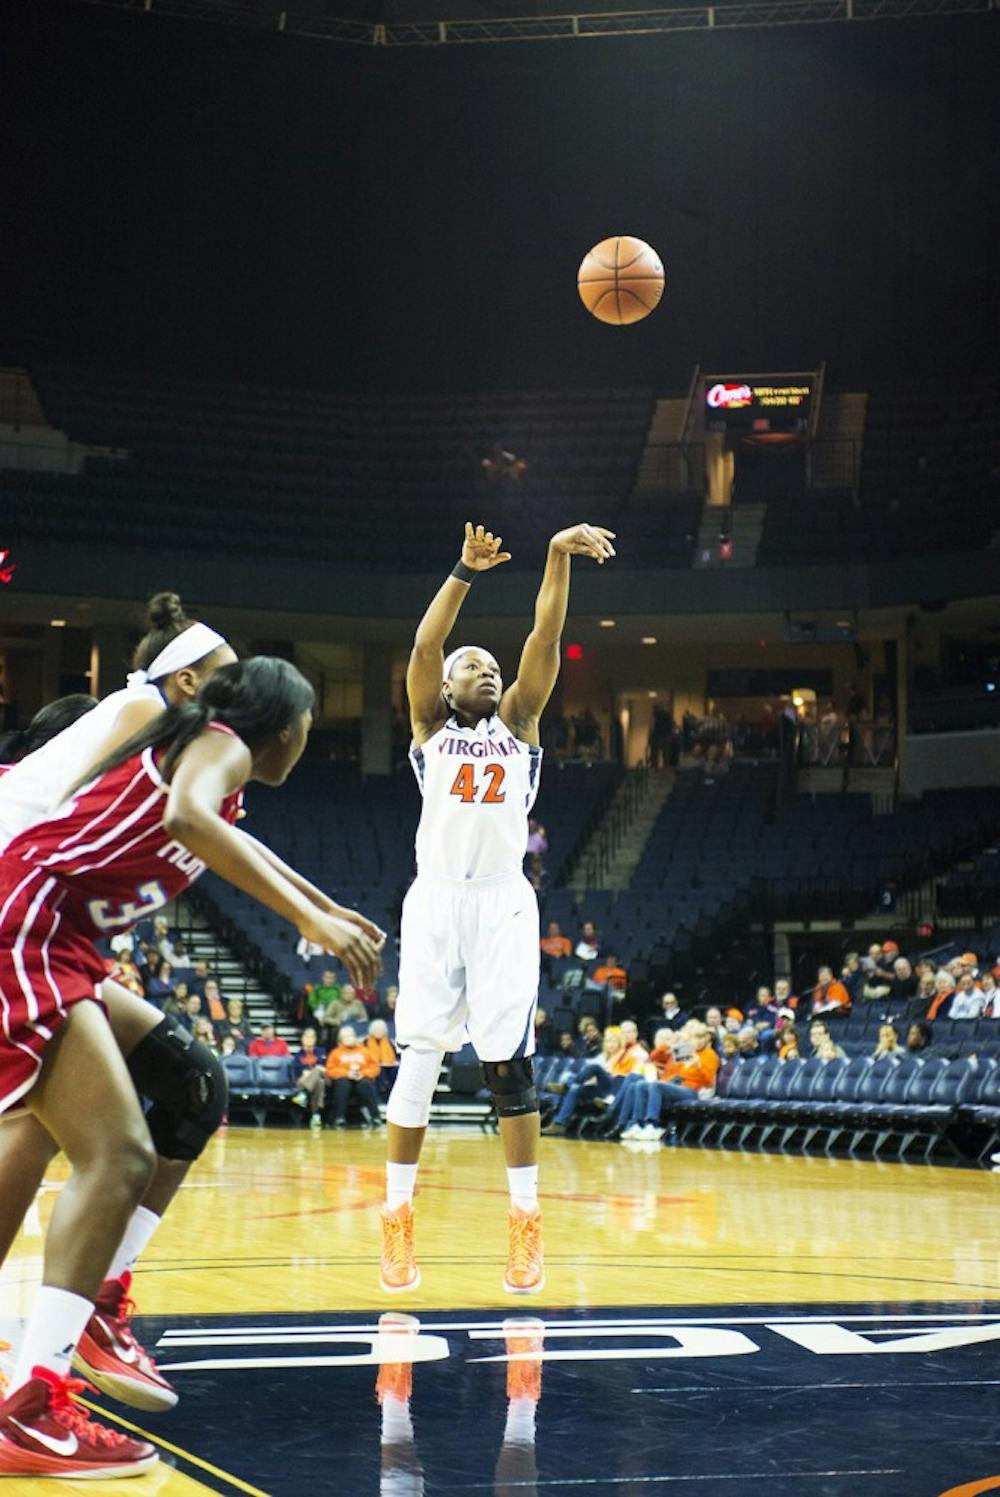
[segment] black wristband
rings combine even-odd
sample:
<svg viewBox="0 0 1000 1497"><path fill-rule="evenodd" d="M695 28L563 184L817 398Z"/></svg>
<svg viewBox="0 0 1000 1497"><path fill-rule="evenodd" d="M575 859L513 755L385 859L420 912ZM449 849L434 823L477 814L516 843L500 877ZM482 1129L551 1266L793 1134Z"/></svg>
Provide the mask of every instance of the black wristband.
<svg viewBox="0 0 1000 1497"><path fill-rule="evenodd" d="M476 571L469 567L459 560L453 569L450 575L466 584L471 584L476 575Z"/></svg>

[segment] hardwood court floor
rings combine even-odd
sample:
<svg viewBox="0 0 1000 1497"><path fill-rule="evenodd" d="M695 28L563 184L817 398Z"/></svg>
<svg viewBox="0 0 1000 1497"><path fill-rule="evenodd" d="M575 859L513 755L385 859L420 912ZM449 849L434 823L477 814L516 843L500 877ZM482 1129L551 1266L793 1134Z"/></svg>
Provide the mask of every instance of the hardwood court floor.
<svg viewBox="0 0 1000 1497"><path fill-rule="evenodd" d="M189 1317L226 1317L253 1327L263 1316L352 1317L371 1324L382 1311L534 1313L552 1318L599 1308L660 1313L674 1306L870 1307L897 1304L958 1309L1000 1300L1000 1238L996 1230L999 1180L988 1173L944 1168L551 1140L541 1146L548 1282L540 1300L514 1303L502 1290L507 1194L499 1139L476 1132L438 1131L427 1138L417 1200L417 1243L423 1283L414 1295L388 1297L377 1288L378 1208L383 1194L383 1135L230 1128L197 1166L139 1266L133 1290L141 1315L175 1328ZM237 1475L217 1453L210 1461L177 1437L180 1465L125 1483L87 1482L89 1494L130 1493L137 1497L192 1497L196 1493L281 1491ZM30 1305L40 1275L42 1235L66 1170L57 1162L0 1278L0 1335L9 1338ZM79 1484L21 1481L0 1486L23 1497L83 1491ZM136 1413L135 1424L169 1442L180 1410L159 1420ZM122 1420L130 1411L108 1404Z"/></svg>

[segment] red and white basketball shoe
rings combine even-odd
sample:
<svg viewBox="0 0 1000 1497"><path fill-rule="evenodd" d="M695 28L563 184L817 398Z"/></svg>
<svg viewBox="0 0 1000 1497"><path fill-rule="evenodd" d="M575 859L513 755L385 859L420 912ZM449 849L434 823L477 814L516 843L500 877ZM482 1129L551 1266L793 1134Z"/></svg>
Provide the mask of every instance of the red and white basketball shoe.
<svg viewBox="0 0 1000 1497"><path fill-rule="evenodd" d="M130 1327L136 1304L128 1297L133 1276L126 1270L119 1280L105 1280L97 1299L93 1314L80 1340L73 1361L74 1368L103 1392L135 1408L156 1412L173 1408L178 1400L177 1392L159 1371L153 1359L137 1341Z"/></svg>
<svg viewBox="0 0 1000 1497"><path fill-rule="evenodd" d="M77 1379L61 1378L44 1367L34 1367L30 1380L0 1404L0 1478L16 1476L105 1479L138 1475L153 1468L159 1457L150 1443L134 1440L91 1420L89 1412L76 1401L76 1396L86 1385Z"/></svg>

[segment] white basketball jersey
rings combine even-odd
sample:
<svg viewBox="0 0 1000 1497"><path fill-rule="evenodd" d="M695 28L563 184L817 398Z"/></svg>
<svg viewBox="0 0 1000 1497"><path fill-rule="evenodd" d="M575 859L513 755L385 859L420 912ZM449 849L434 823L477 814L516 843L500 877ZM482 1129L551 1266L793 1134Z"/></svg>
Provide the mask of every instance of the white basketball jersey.
<svg viewBox="0 0 1000 1497"><path fill-rule="evenodd" d="M166 706L162 694L155 685L147 684L117 691L104 698L92 709L0 777L0 853L21 832L43 820L66 799L68 792L78 781L83 770L94 761L102 740L112 727L123 708L139 700L155 701L161 707Z"/></svg>
<svg viewBox="0 0 1000 1497"><path fill-rule="evenodd" d="M410 749L410 757L424 801L416 838L417 872L454 880L476 880L521 872L526 851L528 815L537 793L543 751L518 739L496 714L473 728L460 726L454 716L422 745Z"/></svg>

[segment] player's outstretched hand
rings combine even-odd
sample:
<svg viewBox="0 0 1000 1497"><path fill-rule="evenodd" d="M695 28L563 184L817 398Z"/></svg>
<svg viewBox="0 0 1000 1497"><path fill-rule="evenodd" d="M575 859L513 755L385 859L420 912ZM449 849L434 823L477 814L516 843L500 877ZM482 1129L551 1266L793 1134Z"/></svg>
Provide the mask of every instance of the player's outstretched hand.
<svg viewBox="0 0 1000 1497"><path fill-rule="evenodd" d="M484 530L481 524L475 527L467 521L461 559L464 565L475 571L483 571L488 570L511 559L511 553L501 552L502 538Z"/></svg>
<svg viewBox="0 0 1000 1497"><path fill-rule="evenodd" d="M317 911L315 916L303 921L299 927L301 936L321 946L325 952L336 955L346 968L354 986L368 989L372 987L381 968L380 943L371 938L361 926L352 920Z"/></svg>
<svg viewBox="0 0 1000 1497"><path fill-rule="evenodd" d="M550 544L553 549L572 555L584 555L592 557L600 564L616 555L612 542L616 533L601 527L582 523L556 533L552 538Z"/></svg>
<svg viewBox="0 0 1000 1497"><path fill-rule="evenodd" d="M386 932L360 913L348 907L337 906L332 908L330 912L338 918L352 923L358 926L362 931L374 944L379 953L384 946L386 939Z"/></svg>

